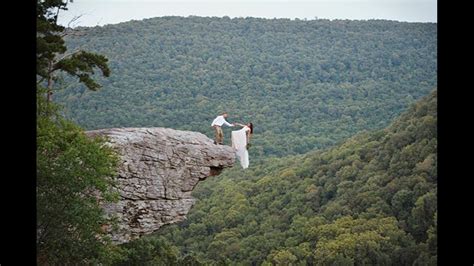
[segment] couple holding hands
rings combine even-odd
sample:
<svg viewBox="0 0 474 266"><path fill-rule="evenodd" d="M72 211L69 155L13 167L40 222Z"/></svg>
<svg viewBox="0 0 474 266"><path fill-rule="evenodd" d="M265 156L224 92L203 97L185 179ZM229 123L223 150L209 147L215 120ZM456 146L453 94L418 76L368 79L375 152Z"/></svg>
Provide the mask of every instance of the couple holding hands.
<svg viewBox="0 0 474 266"><path fill-rule="evenodd" d="M253 124L251 123L246 124L246 125L238 123L229 123L225 120L228 116L227 112L222 114L216 117L210 125L215 128L215 139L214 144L223 145L223 135L222 126L225 125L231 127L235 126L239 126L243 127L240 130L232 131L231 136L232 147L235 149L236 155L244 169L248 168L249 162L248 153L249 141L252 135L253 131Z"/></svg>

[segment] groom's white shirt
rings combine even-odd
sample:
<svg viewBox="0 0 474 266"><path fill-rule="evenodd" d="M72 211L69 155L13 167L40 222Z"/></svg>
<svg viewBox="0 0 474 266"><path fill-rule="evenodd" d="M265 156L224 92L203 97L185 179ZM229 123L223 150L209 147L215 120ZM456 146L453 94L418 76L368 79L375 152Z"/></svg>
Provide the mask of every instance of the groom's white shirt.
<svg viewBox="0 0 474 266"><path fill-rule="evenodd" d="M221 115L222 116L217 116L212 123L211 126L217 125L218 126L222 126L224 124L230 127L234 126L233 125L227 122L223 116Z"/></svg>

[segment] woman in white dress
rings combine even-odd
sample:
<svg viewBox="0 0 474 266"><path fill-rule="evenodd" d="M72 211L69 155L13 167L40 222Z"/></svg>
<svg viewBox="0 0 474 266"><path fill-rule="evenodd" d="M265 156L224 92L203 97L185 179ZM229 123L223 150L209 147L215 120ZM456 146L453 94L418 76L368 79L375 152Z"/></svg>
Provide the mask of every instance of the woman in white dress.
<svg viewBox="0 0 474 266"><path fill-rule="evenodd" d="M248 123L247 125L236 123L234 123L235 125L242 126L242 129L236 131L232 131L231 135L232 145L236 153L236 157L238 158L243 169L248 168L249 164L249 159L248 152L247 148L251 137L253 132L253 123Z"/></svg>

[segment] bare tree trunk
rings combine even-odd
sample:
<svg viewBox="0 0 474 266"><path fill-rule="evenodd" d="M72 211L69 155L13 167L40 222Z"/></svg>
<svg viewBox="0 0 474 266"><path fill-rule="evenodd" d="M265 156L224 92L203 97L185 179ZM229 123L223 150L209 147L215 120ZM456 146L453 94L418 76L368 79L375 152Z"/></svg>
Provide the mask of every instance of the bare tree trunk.
<svg viewBox="0 0 474 266"><path fill-rule="evenodd" d="M48 86L47 97L47 101L48 103L51 102L52 98L52 88L53 80L51 76L50 76L48 80Z"/></svg>
<svg viewBox="0 0 474 266"><path fill-rule="evenodd" d="M53 65L52 61L50 61L49 66L49 70L47 86L47 101L48 103L51 102L52 98L52 93L53 85L54 79L53 81L52 65Z"/></svg>

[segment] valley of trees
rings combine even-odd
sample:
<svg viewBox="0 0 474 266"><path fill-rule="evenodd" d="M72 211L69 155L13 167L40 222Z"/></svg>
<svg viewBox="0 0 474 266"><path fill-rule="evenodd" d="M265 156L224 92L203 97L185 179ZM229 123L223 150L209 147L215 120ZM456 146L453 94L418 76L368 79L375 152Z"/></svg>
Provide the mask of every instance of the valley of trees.
<svg viewBox="0 0 474 266"><path fill-rule="evenodd" d="M163 228L158 233L124 245L131 256L116 265L156 265L160 258L170 265L389 265L436 265L437 249L437 95L435 90L385 129L359 134L332 148L278 159L268 159L257 166L244 172L235 167L221 175L200 183L194 193L198 200L185 222Z"/></svg>
<svg viewBox="0 0 474 266"><path fill-rule="evenodd" d="M163 17L90 28L75 28L65 39L71 52L80 47L107 56L112 73L109 78L96 77L103 87L99 92L92 92L66 78L61 90L55 92L53 99L65 106L65 115L86 129L118 127L168 127L202 132L212 137L211 121L219 112L226 111L230 113L229 122L253 122L255 126L253 158L301 154L315 149L328 147L349 137L362 130L383 128L411 104L437 86L437 26L433 23L407 23L379 20L360 21L340 20L302 20L243 18Z"/></svg>
<svg viewBox="0 0 474 266"><path fill-rule="evenodd" d="M46 12L64 2L56 0L39 1L37 37L37 140L38 264L43 265L84 264L117 265L437 265L437 235L437 29L434 23L404 23L392 21L304 20L242 18L163 17L90 28L64 29L55 25L54 13ZM156 233L122 245L112 246L99 227L106 220L98 204L100 199L111 201L116 195L109 190L117 158L104 144L104 139L86 139L82 128L91 129L117 127L165 127L203 132L212 138L211 120L221 111L230 112L229 122L254 122L255 132L250 150L251 167L244 171L237 165L199 184L193 193L198 200L185 222L165 227ZM231 134L225 129L227 144Z"/></svg>

